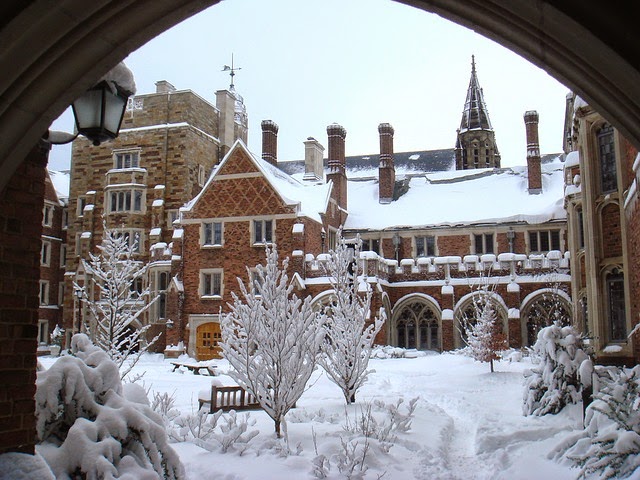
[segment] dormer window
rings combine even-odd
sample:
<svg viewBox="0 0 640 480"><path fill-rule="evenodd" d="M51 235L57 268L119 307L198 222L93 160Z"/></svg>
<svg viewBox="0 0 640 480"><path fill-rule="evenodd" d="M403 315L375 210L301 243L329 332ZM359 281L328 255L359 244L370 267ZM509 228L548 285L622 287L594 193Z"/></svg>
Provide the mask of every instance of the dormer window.
<svg viewBox="0 0 640 480"><path fill-rule="evenodd" d="M114 168L119 169L139 168L139 152L137 149L136 151L118 152L114 153Z"/></svg>

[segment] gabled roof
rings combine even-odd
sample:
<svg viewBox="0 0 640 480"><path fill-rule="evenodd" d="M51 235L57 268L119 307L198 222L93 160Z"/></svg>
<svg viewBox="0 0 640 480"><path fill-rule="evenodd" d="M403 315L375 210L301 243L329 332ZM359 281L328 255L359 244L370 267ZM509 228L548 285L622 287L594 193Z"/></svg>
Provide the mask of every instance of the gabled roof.
<svg viewBox="0 0 640 480"><path fill-rule="evenodd" d="M48 170L48 173L54 188L59 201L66 204L68 200L69 196L70 176L70 171L66 170L60 171Z"/></svg>
<svg viewBox="0 0 640 480"><path fill-rule="evenodd" d="M563 205L563 164L556 156L556 161L542 165L543 192L536 195L529 194L526 167L452 171L428 174L406 178L408 191L390 204L380 204L378 200L378 180L348 181L348 215L345 228L351 230L381 230L395 228L421 228L500 223L523 223L536 224L566 219L566 212Z"/></svg>
<svg viewBox="0 0 640 480"><path fill-rule="evenodd" d="M324 214L327 210L332 184L303 184L278 168L252 154L242 140L238 139L220 163L215 167L201 192L183 207L183 210L190 211L215 181L220 172L224 171L226 163L230 161L236 149L242 149L247 157L280 197L285 204L298 206L298 215L308 217L319 222L321 221L320 214Z"/></svg>
<svg viewBox="0 0 640 480"><path fill-rule="evenodd" d="M461 120L460 129L461 132L469 130L493 130L489 117L488 111L485 103L482 89L479 84L476 72L474 55L472 58L472 67L471 76Z"/></svg>

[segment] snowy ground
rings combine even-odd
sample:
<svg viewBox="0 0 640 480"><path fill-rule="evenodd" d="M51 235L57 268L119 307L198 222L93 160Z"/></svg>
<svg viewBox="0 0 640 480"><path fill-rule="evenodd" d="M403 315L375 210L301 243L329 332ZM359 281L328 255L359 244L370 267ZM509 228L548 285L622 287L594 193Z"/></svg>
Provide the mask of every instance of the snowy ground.
<svg viewBox="0 0 640 480"><path fill-rule="evenodd" d="M381 423L386 417L374 400L381 400L388 404L404 398L400 411L404 411L410 399L419 397L409 432L396 432L393 444L385 454L385 445L371 439L366 459L367 470L362 478L407 479L541 479L550 480L575 478L578 471L547 458L547 454L569 433L581 427L581 406L573 406L554 416L526 417L522 416L522 371L530 366L527 359L521 362L496 362L496 373L489 373L489 365L478 363L464 356L444 353L409 359L372 359L369 366L376 370L358 393L357 404L346 408L340 391L319 369L312 378L312 385L287 417L290 455L281 455L274 446L273 423L262 410L249 412L256 424L251 428L260 432L242 455L238 451L222 453L217 446L210 451L190 442L172 444L182 459L189 480L290 479L315 478L312 472L312 460L323 453L332 463L328 478L346 478L338 471L335 455L341 452L340 439L363 448L366 438L346 432L347 414L351 424L369 407ZM134 373L144 373L143 384L152 398L153 392L167 392L175 396L177 409L186 414L197 411L197 391L209 388L212 377L179 371L172 372L173 366L160 355L147 354L135 368ZM224 361L217 361L223 383L234 383L224 373L229 365ZM41 362L46 368L56 360L50 357L41 357Z"/></svg>

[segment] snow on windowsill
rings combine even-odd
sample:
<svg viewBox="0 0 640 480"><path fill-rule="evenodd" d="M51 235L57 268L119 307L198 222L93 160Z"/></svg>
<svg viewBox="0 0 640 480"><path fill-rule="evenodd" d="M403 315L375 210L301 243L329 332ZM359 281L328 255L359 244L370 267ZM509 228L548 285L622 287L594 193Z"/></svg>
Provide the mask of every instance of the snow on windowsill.
<svg viewBox="0 0 640 480"><path fill-rule="evenodd" d="M623 349L621 345L608 345L603 349L603 353L609 353L607 354L617 353L621 352Z"/></svg>

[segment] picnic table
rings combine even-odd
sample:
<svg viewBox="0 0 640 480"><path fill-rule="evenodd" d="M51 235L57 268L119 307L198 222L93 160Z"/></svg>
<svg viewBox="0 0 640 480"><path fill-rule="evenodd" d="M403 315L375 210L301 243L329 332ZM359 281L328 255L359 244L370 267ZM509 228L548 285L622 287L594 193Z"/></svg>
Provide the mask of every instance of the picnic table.
<svg viewBox="0 0 640 480"><path fill-rule="evenodd" d="M216 376L217 374L215 365L208 364L194 363L172 362L171 363L174 367L172 371L173 372L182 367L183 367L190 371L196 375L200 375L203 369L208 375L212 376Z"/></svg>

